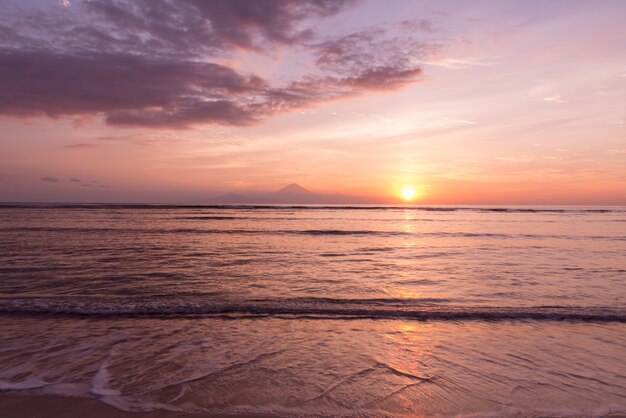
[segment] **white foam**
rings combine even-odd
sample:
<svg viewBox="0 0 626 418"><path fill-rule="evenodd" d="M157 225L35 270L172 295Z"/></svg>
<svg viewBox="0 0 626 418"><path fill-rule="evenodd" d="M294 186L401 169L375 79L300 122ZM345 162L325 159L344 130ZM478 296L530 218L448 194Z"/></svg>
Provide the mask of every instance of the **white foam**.
<svg viewBox="0 0 626 418"><path fill-rule="evenodd" d="M46 386L49 384L35 377L30 377L25 380L14 382L4 380L0 380L0 390L25 390L41 388Z"/></svg>
<svg viewBox="0 0 626 418"><path fill-rule="evenodd" d="M96 375L92 378L90 393L97 396L118 396L122 394L119 390L110 388L108 387L110 376L108 369L110 362L110 358L107 358L100 366L98 371Z"/></svg>

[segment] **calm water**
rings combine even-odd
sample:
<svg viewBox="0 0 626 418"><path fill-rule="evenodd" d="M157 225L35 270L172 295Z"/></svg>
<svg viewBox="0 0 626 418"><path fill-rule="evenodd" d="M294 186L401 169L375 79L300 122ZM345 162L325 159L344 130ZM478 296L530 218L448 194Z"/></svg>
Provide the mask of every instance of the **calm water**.
<svg viewBox="0 0 626 418"><path fill-rule="evenodd" d="M4 206L0 207L0 389L92 396L125 410L169 409L190 411L261 412L285 415L434 416L596 416L626 410L626 208L543 207L391 208L286 207Z"/></svg>

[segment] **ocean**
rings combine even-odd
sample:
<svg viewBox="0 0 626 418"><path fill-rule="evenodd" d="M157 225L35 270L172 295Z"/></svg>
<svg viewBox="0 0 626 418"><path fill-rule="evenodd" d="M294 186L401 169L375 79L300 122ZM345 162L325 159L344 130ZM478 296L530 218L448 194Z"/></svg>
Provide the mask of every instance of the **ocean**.
<svg viewBox="0 0 626 418"><path fill-rule="evenodd" d="M225 413L259 413L282 416L597 416L626 410L626 207L463 206L218 206L2 204L0 216L0 390L91 397L126 411L160 410Z"/></svg>

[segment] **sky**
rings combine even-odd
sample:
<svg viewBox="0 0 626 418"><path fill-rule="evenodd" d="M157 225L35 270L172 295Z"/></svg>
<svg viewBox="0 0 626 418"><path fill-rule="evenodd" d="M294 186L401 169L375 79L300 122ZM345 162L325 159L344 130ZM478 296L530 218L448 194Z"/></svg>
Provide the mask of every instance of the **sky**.
<svg viewBox="0 0 626 418"><path fill-rule="evenodd" d="M626 1L544 1L290 0L106 0L12 0L0 2L0 202L195 202L225 193L262 193L296 182L314 193L365 196L374 202L395 203L408 196L417 204L533 204L626 205Z"/></svg>

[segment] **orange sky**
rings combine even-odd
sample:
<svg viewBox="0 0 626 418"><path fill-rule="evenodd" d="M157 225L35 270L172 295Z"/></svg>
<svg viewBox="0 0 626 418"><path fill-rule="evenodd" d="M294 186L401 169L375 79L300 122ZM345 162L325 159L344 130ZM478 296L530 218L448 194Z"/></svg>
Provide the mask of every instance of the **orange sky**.
<svg viewBox="0 0 626 418"><path fill-rule="evenodd" d="M293 182L315 192L359 195L390 203L400 201L402 187L415 187L417 204L626 204L626 30L623 25L626 3L618 1L580 2L394 2L392 7L376 1L346 2L321 10L280 10L260 10L253 21L244 19L245 10L180 10L192 16L204 12L207 20L228 19L237 30L234 34L214 24L213 32L164 39L154 26L146 30L162 46L133 45L133 28L116 21L118 14L90 10L86 3L29 2L0 8L4 20L22 37L1 41L0 104L0 201L153 202L191 202L228 192L272 191ZM106 31L113 24L123 25L117 41L101 45L87 35L72 40L56 26L47 27L31 17L32 27L20 27L21 18L37 13ZM57 39L54 46L22 40Z"/></svg>

